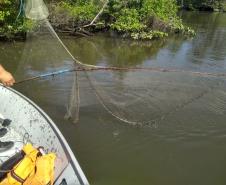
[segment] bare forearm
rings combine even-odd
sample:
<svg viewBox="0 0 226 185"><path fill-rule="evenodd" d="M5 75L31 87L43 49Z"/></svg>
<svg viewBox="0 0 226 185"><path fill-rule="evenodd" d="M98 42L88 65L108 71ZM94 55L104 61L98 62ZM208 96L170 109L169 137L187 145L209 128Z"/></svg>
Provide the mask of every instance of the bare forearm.
<svg viewBox="0 0 226 185"><path fill-rule="evenodd" d="M15 81L12 75L10 74L12 73L10 73L4 69L4 68L0 63L0 82L7 86L12 86L15 82Z"/></svg>

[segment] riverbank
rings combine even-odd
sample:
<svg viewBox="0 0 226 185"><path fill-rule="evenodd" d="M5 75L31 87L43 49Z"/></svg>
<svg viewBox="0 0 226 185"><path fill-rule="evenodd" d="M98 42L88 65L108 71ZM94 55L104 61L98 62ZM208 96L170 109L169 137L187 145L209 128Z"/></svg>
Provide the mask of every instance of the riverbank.
<svg viewBox="0 0 226 185"><path fill-rule="evenodd" d="M72 35L90 36L98 32L112 32L123 38L129 38L137 40L152 40L166 37L172 33L181 33L187 35L194 35L194 31L183 24L181 19L177 16L178 8L175 0L147 1L149 0L139 1L133 1L125 0L121 1L115 0L107 0L104 2L95 3L92 1L85 1L72 2L66 1L53 1L48 4L50 12L49 19L55 30L60 33ZM4 15L0 20L0 24L2 24L2 29L0 29L0 34L7 39L14 39L14 35L28 30L31 28L26 26L26 20L20 15L19 20L14 8L14 10L9 3L3 15ZM17 22L13 21L11 20L16 20Z"/></svg>
<svg viewBox="0 0 226 185"><path fill-rule="evenodd" d="M200 11L217 12L226 12L226 0L216 0L212 1L204 0L177 0L178 5L179 5L182 10L195 11Z"/></svg>
<svg viewBox="0 0 226 185"><path fill-rule="evenodd" d="M158 2L154 1L120 1L112 0L98 5L91 3L75 3L61 2L53 4L50 4L50 21L54 27L58 32L65 33L72 35L81 35L83 36L95 34L97 32L110 32L123 38L129 38L137 40L152 40L166 37L172 33L181 33L187 35L194 35L195 33L192 29L184 25L177 15L178 9L175 0L163 0Z"/></svg>

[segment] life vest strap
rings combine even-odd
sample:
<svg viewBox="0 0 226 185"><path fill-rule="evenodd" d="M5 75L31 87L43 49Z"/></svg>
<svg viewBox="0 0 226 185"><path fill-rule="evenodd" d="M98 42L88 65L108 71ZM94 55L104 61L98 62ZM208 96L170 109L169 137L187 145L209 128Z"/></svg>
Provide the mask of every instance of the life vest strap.
<svg viewBox="0 0 226 185"><path fill-rule="evenodd" d="M26 181L20 177L12 170L10 173L11 173L11 175L14 179L22 184Z"/></svg>

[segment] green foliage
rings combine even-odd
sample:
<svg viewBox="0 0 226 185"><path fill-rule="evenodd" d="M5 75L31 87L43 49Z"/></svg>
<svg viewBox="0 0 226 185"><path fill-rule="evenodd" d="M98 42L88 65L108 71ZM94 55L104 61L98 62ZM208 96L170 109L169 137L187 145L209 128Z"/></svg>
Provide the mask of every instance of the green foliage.
<svg viewBox="0 0 226 185"><path fill-rule="evenodd" d="M17 19L18 11L18 5L15 1L11 0L0 0L0 36L3 37L11 38L14 37L15 34L20 34L18 33L24 32L28 29L28 25L27 21L24 21L22 17L18 18Z"/></svg>
<svg viewBox="0 0 226 185"><path fill-rule="evenodd" d="M174 31L176 32L180 32L184 34L184 35L191 36L195 36L195 34L196 34L194 30L189 27L183 25L181 20L179 19L178 19L171 25Z"/></svg>
<svg viewBox="0 0 226 185"><path fill-rule="evenodd" d="M178 8L176 0L108 0L108 4L105 8L101 15L96 21L96 26L92 26L92 30L109 29L123 35L124 36L128 36L135 39L149 39L166 37L168 35L167 32L180 32L186 34L192 35L194 31L188 28L183 25L181 20L177 17ZM102 8L103 4L107 0L66 0L58 3L55 9L56 14L62 14L59 17L60 22L68 22L69 25L71 22L78 27L82 25L85 25L90 23Z"/></svg>
<svg viewBox="0 0 226 185"><path fill-rule="evenodd" d="M111 24L111 28L121 32L136 32L141 30L145 28L146 26L140 21L140 17L138 11L135 9L131 9L125 8L120 10L116 20L115 22Z"/></svg>
<svg viewBox="0 0 226 185"><path fill-rule="evenodd" d="M177 0L178 4L182 6L187 9L191 10L195 9L204 10L212 11L217 10L222 10L222 11L226 10L225 7L226 1L224 0Z"/></svg>
<svg viewBox="0 0 226 185"><path fill-rule="evenodd" d="M177 15L178 7L175 0L110 0L108 6L108 10L106 11L109 17L111 17L112 23L110 24L110 28L119 32L123 32L125 33L129 32L131 37L135 39L149 39L167 37L166 31L170 31L181 32L189 35L193 35L194 31L189 28L185 27L180 20ZM153 23L155 19L155 24Z"/></svg>
<svg viewBox="0 0 226 185"><path fill-rule="evenodd" d="M222 11L226 12L226 2L225 2L221 4L221 7Z"/></svg>
<svg viewBox="0 0 226 185"><path fill-rule="evenodd" d="M61 2L58 4L57 9L59 11L66 11L75 21L84 22L92 20L95 15L96 15L98 8L97 6L91 3L83 1L79 0L81 1L76 2L75 4L66 2Z"/></svg>
<svg viewBox="0 0 226 185"><path fill-rule="evenodd" d="M144 0L142 6L141 10L143 15L147 18L151 16L155 16L164 21L168 21L172 19L177 17L176 13L177 15L178 8L175 0L157 0L159 1L153 0Z"/></svg>
<svg viewBox="0 0 226 185"><path fill-rule="evenodd" d="M133 39L138 40L150 40L158 38L163 38L168 36L168 34L164 32L158 31L151 31L147 32L133 33L132 32L131 36Z"/></svg>
<svg viewBox="0 0 226 185"><path fill-rule="evenodd" d="M133 38L146 39L161 38L167 36L166 32L172 32L193 33L193 30L184 26L181 21L177 16L178 7L177 6L176 0L109 0L108 5L96 21L96 26L92 26L92 30L105 29L112 30L121 34L129 36ZM101 9L105 0L56 0L50 18L53 23L61 22L60 25L73 25L73 29L90 23ZM18 4L11 0L0 0L0 34L9 37L14 34L25 32L32 27L32 23L22 18L16 19L18 12ZM194 0L186 0L190 2Z"/></svg>

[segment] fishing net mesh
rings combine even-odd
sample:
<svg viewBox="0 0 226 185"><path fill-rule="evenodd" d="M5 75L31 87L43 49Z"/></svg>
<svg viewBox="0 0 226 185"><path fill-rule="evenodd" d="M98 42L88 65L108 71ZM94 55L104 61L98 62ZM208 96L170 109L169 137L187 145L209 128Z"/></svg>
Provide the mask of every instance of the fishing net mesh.
<svg viewBox="0 0 226 185"><path fill-rule="evenodd" d="M48 9L47 8L44 2L42 1L44 0L27 0L26 2L25 13L26 17L32 20L45 20L49 15Z"/></svg>
<svg viewBox="0 0 226 185"><path fill-rule="evenodd" d="M40 84L45 82L41 77L51 79L61 75L61 78L55 83L63 89L71 89L64 95L66 104L65 109L65 119L70 119L74 122L78 122L81 107L84 110L89 107L98 102L109 116L124 123L135 126L156 126L164 122L166 125L168 120L173 117L177 120L190 119L190 113L193 112L193 116L197 122L203 118L200 114L194 114L197 110L201 111L205 114L216 116L220 116L224 114L226 110L226 99L224 75L220 75L209 73L192 72L181 70L142 67L134 65L134 68L120 68L117 64L113 67L106 66L96 66L83 63L73 56L56 33L46 18L47 14L44 7L43 11L35 8L36 12L32 13L32 6L39 7L36 2L43 8L44 5L42 1L29 1L27 11L30 7L31 11L26 12L27 18L31 17L33 21L33 29L27 33L27 38L24 49L16 74L17 81L37 77L32 80L38 80ZM112 55L113 59L118 57ZM30 83L28 88L32 88Z"/></svg>

